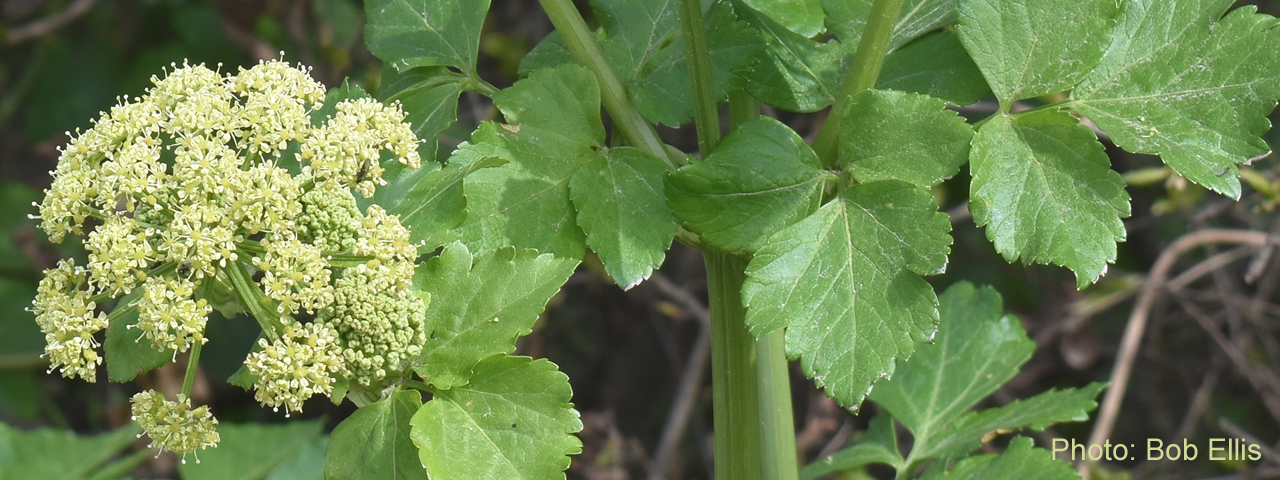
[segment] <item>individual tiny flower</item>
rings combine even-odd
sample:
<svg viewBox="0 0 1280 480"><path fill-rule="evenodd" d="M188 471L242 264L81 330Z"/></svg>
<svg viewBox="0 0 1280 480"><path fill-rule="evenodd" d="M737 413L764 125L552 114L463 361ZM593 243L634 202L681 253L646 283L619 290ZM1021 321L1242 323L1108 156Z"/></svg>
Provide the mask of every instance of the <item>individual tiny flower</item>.
<svg viewBox="0 0 1280 480"><path fill-rule="evenodd" d="M336 105L337 113L328 119L324 126L315 129L301 144L300 159L311 163L303 167L303 172L311 174L319 185L329 188L348 187L354 188L365 198L371 197L377 186L386 184L380 164L381 151L390 151L402 164L417 169L422 162L417 151L418 140L404 120L405 115L397 102L388 107L371 98L343 100Z"/></svg>
<svg viewBox="0 0 1280 480"><path fill-rule="evenodd" d="M317 314L316 321L327 324L336 331L343 360L343 376L366 386L375 384L393 373L403 370L410 360L418 355L425 340L423 322L426 305L424 299L397 285L407 284L413 273L412 264L407 262L396 262L409 265L407 269L384 265L370 267L366 264L344 269L335 280L335 301Z"/></svg>
<svg viewBox="0 0 1280 480"><path fill-rule="evenodd" d="M301 412L304 401L316 394L331 395L333 387L333 379L340 370L341 360L336 349L336 334L329 326L315 322L304 325L295 322L287 325L279 339L269 344L266 339L259 339L260 351L250 353L245 362L248 372L258 378L255 387L255 397L260 403L277 409L281 405L285 406L287 416L292 412Z"/></svg>
<svg viewBox="0 0 1280 480"><path fill-rule="evenodd" d="M91 278L98 289L114 296L122 295L129 292L136 286L140 271L149 267L156 259L157 254L148 240L146 232L130 217L112 214L89 235L85 245L89 252L89 268Z"/></svg>
<svg viewBox="0 0 1280 480"><path fill-rule="evenodd" d="M293 315L300 308L313 313L318 309L325 307L333 301L333 288L330 283L329 265L322 257L320 248L303 242L291 231L284 231L270 235L260 242L266 254L253 258L253 265L263 272L260 282L266 295L278 302L277 309L279 313Z"/></svg>
<svg viewBox="0 0 1280 480"><path fill-rule="evenodd" d="M362 221L358 239L355 244L354 252L358 255L362 255L374 257L384 262L389 262L394 260L411 261L417 256L417 246L410 241L410 235L408 231L399 221L399 216L389 214L381 207L377 205L371 205L368 209L365 217Z"/></svg>
<svg viewBox="0 0 1280 480"><path fill-rule="evenodd" d="M50 372L59 368L63 376L70 378L78 376L91 383L96 381L96 368L104 362L95 349L100 345L94 336L108 326L106 314L95 312L96 304L90 299L92 291L81 289L87 282L85 268L75 266L73 260L63 260L53 269L46 270L37 290L37 295L30 310L36 317L36 322L45 336L46 344L44 356L50 360Z"/></svg>
<svg viewBox="0 0 1280 480"><path fill-rule="evenodd" d="M208 314L213 310L205 299L192 299L195 287L194 281L179 277L166 275L149 277L143 284L143 294L135 303L139 316L137 326L157 349L172 349L175 353L184 352L195 343L204 344L208 340L203 336Z"/></svg>
<svg viewBox="0 0 1280 480"><path fill-rule="evenodd" d="M143 433L152 439L148 447L176 453L182 455L184 464L186 454L209 447L216 447L220 439L216 429L218 422L212 415L207 405L192 409L190 399L180 393L175 401L167 400L164 395L154 390L147 390L132 396L132 419L142 427Z"/></svg>

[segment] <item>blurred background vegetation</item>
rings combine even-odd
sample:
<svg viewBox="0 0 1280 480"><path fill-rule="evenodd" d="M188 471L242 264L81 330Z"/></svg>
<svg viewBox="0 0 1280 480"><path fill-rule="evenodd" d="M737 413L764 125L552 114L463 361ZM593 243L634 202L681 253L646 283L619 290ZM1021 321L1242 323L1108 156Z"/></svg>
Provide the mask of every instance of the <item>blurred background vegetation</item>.
<svg viewBox="0 0 1280 480"><path fill-rule="evenodd" d="M221 453L205 453L203 470L165 454L154 459L130 427L127 398L144 387L173 392L181 382L182 367L152 371L127 384L62 380L40 357L45 341L27 311L41 271L65 256L84 255L75 245L52 245L26 216L33 212L70 130L83 129L122 95L138 95L171 63L204 63L229 72L271 57L311 65L316 78L332 88L347 78L376 94L381 67L362 45L363 5L355 0L0 0L0 424L0 478L75 478L86 477L183 478L318 478L326 432L354 409L314 399L291 421L256 404L251 395L224 382L244 357L257 332L255 323L241 319L211 318L195 401L210 404L223 423ZM1187 254L1174 274L1200 266L1203 274L1153 311L1112 443L1145 444L1147 438L1183 439L1205 446L1208 438L1249 438L1267 448L1261 462L1118 462L1106 467L1134 478L1280 478L1280 354L1279 255L1224 247ZM710 459L710 388L705 374L695 390L677 390L701 329L696 301L706 290L699 253L676 244L657 280L622 293L589 258L552 303L532 335L521 340L519 353L553 359L570 376L584 423L584 453L575 458L569 477L597 480L647 477L676 395L693 395L695 407L665 469L675 478L708 478ZM967 173L941 186L937 198L953 216L955 242L949 272L932 280L939 291L958 279L994 285L1040 347L1032 361L987 403L1000 404L1055 386L1078 386L1108 377L1134 296L1155 259L1179 236L1203 228L1239 228L1280 234L1274 213L1280 197L1275 155L1256 162L1244 173L1248 188L1237 203L1170 176L1156 158L1126 154L1111 147L1113 166L1129 180L1134 209L1117 263L1097 286L1077 292L1070 272L1057 267L1008 265L966 216ZM553 28L534 0L494 0L481 45L481 76L500 88L515 82L519 59ZM837 407L797 372L793 376L799 446L805 462L835 450L864 427L875 407L856 416ZM441 135L444 147L457 146L479 122L497 115L483 96L464 94L457 125ZM26 453L55 464L81 465L30 477L6 475L6 463ZM823 116L769 112L810 136ZM1072 424L1041 435L1039 443L1047 448L1050 434L1085 440L1090 424ZM661 129L665 140L689 152L696 148L692 131ZM963 107L963 114L976 118L994 111L993 103ZM1271 15L1280 14L1280 2L1252 2ZM78 440L39 428L52 428L94 437ZM1266 139L1277 146L1280 135L1273 130Z"/></svg>

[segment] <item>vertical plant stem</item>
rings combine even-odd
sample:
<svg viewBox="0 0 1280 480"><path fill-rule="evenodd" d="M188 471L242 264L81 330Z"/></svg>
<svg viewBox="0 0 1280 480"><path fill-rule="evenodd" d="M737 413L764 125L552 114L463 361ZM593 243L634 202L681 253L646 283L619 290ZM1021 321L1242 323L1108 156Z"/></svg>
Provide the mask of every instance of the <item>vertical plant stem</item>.
<svg viewBox="0 0 1280 480"><path fill-rule="evenodd" d="M785 354L784 331L776 330L756 340L757 360L757 383L761 430L760 437L762 478L773 480L797 480L799 467L796 451L794 417L788 368ZM736 91L729 94L729 111L732 128L745 121L758 118L760 109L759 102L743 91Z"/></svg>
<svg viewBox="0 0 1280 480"><path fill-rule="evenodd" d="M602 102L629 145L645 150L678 166L680 162L671 158L656 131L633 106L622 82L605 57L602 50L571 0L540 0L541 5L556 29L560 33L572 55L595 74L601 90Z"/></svg>
<svg viewBox="0 0 1280 480"><path fill-rule="evenodd" d="M706 37L706 30L703 20L701 4L700 0L679 0L679 15L689 69L690 85L693 94L695 119L699 148L704 157L711 153L720 140L721 132L714 88L714 83Z"/></svg>
<svg viewBox="0 0 1280 480"><path fill-rule="evenodd" d="M190 398L195 378L203 343L198 341L193 343L189 351L189 356L187 368L185 374L181 392L186 398Z"/></svg>
<svg viewBox="0 0 1280 480"><path fill-rule="evenodd" d="M711 351L715 450L715 477L719 479L736 480L764 479L761 455L761 427L756 362L757 358L756 341L744 325L745 310L741 302L740 292L744 280L746 262L729 254L716 250L704 251L707 276L712 335Z"/></svg>
<svg viewBox="0 0 1280 480"><path fill-rule="evenodd" d="M841 120L844 108L850 98L860 92L873 87L879 75L884 58L888 52L889 42L901 11L903 0L875 0L872 6L851 66L847 73L826 120L813 144L813 148L825 165L829 167L835 165Z"/></svg>

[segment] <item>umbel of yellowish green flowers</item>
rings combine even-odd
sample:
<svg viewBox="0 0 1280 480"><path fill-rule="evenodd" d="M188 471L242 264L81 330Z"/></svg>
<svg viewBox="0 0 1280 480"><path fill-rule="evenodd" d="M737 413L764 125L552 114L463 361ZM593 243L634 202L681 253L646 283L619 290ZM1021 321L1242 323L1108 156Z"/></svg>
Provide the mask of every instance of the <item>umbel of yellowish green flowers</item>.
<svg viewBox="0 0 1280 480"><path fill-rule="evenodd" d="M377 390L421 352L425 298L410 289L417 249L397 217L374 205L361 212L352 191L369 198L384 181L381 159L394 157L408 167L419 168L418 143L398 103L387 106L369 98L345 99L317 127L311 118L324 102L325 90L304 68L270 60L229 76L201 65L176 65L140 98L125 98L64 146L52 183L35 217L55 243L70 235L81 237L88 253L87 266L69 259L46 271L31 309L46 337L50 370L93 382L104 359L96 335L131 312L137 312L136 339L162 351L200 353L207 318L215 306L209 292L231 292L235 311L243 309L261 325L263 335L245 362L245 371L255 380L255 397L264 405L300 412L304 401L315 394L333 395L336 382ZM157 448L183 454L217 444L216 421L206 407L192 408L189 397L192 373L189 365L188 380L175 401L151 390L133 397L133 415Z"/></svg>

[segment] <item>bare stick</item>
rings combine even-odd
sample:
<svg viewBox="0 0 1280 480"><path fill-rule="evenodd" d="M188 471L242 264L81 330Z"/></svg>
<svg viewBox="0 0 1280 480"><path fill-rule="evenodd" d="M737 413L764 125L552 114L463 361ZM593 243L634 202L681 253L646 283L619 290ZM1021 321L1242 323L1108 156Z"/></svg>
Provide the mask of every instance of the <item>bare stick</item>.
<svg viewBox="0 0 1280 480"><path fill-rule="evenodd" d="M10 46L48 34L83 15L95 4L97 0L77 0L65 9L49 16L24 25L12 28L4 38L5 43Z"/></svg>
<svg viewBox="0 0 1280 480"><path fill-rule="evenodd" d="M1151 270L1126 327L1118 354L1117 362L1109 381L1109 386L1099 410L1099 415L1089 439L1089 444L1103 444L1113 429L1151 309L1164 286L1170 270L1179 256L1196 247L1217 243L1263 245L1267 240L1267 233L1253 231L1208 229L1191 233L1178 239L1160 255ZM1088 469L1083 463L1080 468L1081 476L1088 480Z"/></svg>
<svg viewBox="0 0 1280 480"><path fill-rule="evenodd" d="M659 272L655 271L649 280L661 293L677 303L683 308L692 313L699 323L699 332L687 361L674 399L649 468L649 476L651 480L665 478L667 469L677 447L679 438L683 434L690 415L710 357L710 315L708 309L696 298L686 290L676 285Z"/></svg>

